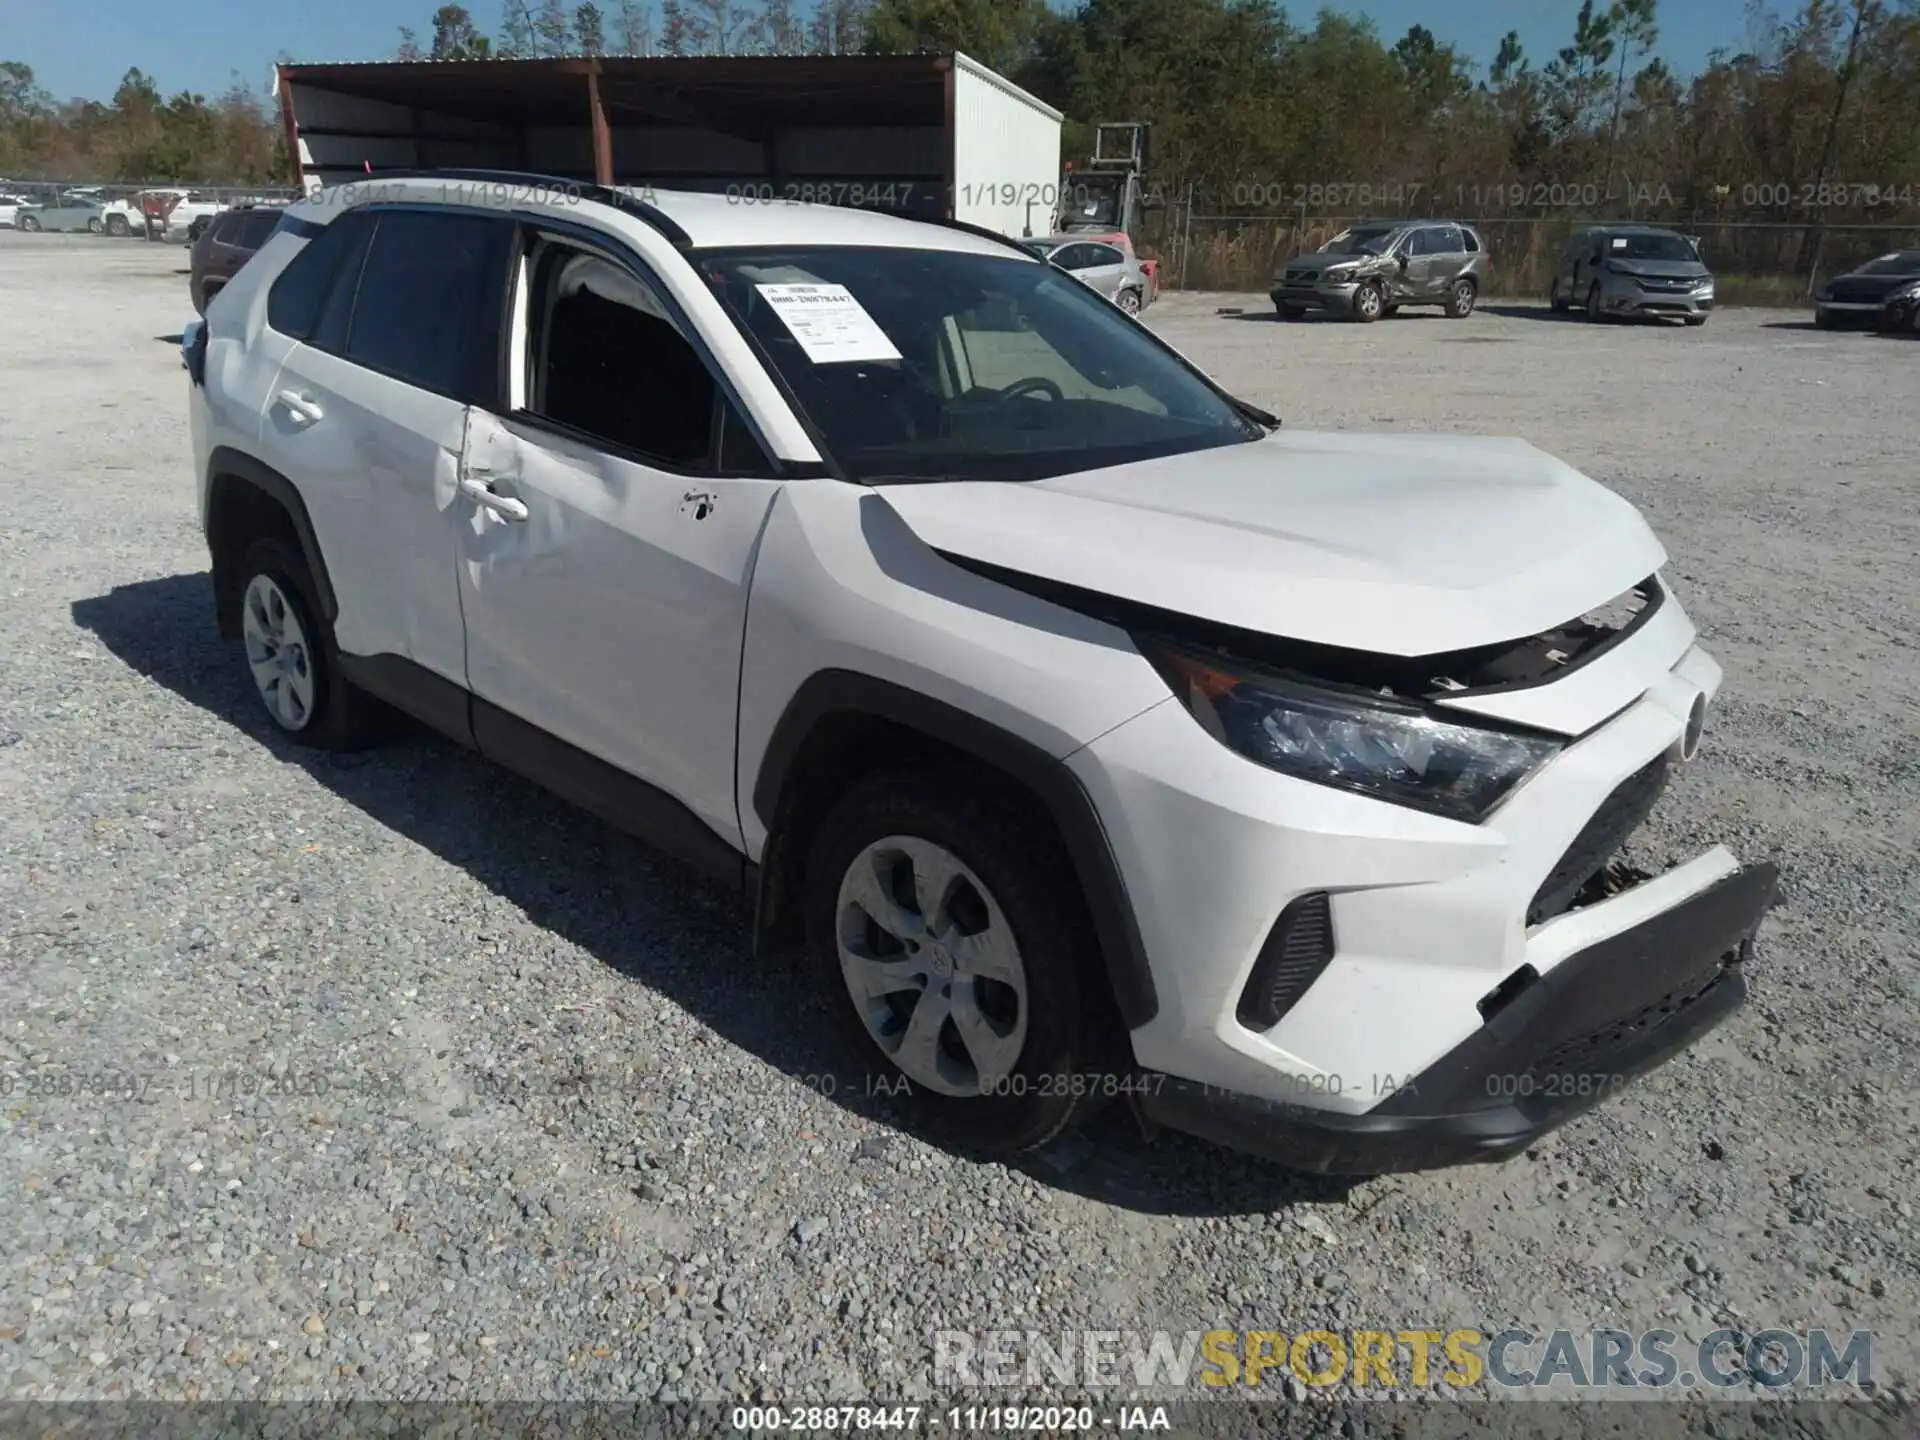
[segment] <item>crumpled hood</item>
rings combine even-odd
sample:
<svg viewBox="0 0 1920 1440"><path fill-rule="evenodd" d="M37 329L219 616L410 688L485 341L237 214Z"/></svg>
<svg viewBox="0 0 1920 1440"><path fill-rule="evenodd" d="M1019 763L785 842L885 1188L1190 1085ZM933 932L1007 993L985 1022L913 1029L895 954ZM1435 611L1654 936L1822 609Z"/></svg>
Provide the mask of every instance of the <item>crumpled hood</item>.
<svg viewBox="0 0 1920 1440"><path fill-rule="evenodd" d="M1417 656L1516 639L1562 624L1626 591L1665 564L1665 550L1628 502L1523 440L1432 435L1398 436L1282 431L1255 442L1033 482L952 482L882 486L877 491L924 541L937 550L1162 609L1274 635L1385 654Z"/></svg>
<svg viewBox="0 0 1920 1440"><path fill-rule="evenodd" d="M1282 274L1290 271L1318 274L1334 266L1364 267L1375 270L1391 264L1390 257L1364 254L1339 254L1316 252L1309 252L1290 259L1279 269Z"/></svg>

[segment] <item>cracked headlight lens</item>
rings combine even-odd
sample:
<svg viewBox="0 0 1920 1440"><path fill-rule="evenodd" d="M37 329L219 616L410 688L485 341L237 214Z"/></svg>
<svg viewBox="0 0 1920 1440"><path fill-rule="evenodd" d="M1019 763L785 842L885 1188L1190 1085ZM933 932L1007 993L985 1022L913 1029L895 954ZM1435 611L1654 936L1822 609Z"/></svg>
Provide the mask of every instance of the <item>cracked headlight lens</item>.
<svg viewBox="0 0 1920 1440"><path fill-rule="evenodd" d="M1563 747L1559 739L1448 722L1393 700L1305 684L1218 657L1141 636L1135 640L1196 719L1221 743L1256 762L1287 775L1469 823L1482 821L1510 792Z"/></svg>

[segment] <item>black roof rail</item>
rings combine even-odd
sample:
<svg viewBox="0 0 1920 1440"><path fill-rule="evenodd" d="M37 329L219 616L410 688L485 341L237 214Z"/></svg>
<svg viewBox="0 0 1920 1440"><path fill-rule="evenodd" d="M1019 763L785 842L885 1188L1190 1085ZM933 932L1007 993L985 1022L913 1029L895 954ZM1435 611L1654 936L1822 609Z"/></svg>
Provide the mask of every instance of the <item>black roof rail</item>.
<svg viewBox="0 0 1920 1440"><path fill-rule="evenodd" d="M618 189L571 177L510 169L397 167L364 172L369 179L437 179L506 184L534 184L565 188L569 193L617 208L640 219L658 231L678 248L690 248L692 238L680 225L654 206ZM333 183L340 185L357 183L347 178Z"/></svg>
<svg viewBox="0 0 1920 1440"><path fill-rule="evenodd" d="M922 223L932 224L970 234L976 237L994 241L1019 251L1024 258L1037 259L1022 241L990 228L948 217L906 217L915 219Z"/></svg>

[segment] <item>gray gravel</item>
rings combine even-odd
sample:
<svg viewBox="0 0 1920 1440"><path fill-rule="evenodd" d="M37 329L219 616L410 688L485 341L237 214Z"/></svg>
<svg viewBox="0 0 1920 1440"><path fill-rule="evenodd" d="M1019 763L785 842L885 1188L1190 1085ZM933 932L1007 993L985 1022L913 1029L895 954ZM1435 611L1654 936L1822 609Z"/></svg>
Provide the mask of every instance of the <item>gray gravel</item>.
<svg viewBox="0 0 1920 1440"><path fill-rule="evenodd" d="M1720 1325L1870 1327L1883 1386L1912 1383L1920 1292L1916 1215L1920 743L1920 344L1816 333L1785 314L1727 311L1702 332L1553 323L1535 309L1359 326L1275 323L1243 298L1170 297L1151 318L1180 347L1294 425L1515 432L1580 465L1643 505L1668 544L1685 603L1729 674L1701 760L1683 771L1638 848L1657 862L1719 840L1784 865L1786 898L1759 947L1752 1004L1694 1052L1507 1166L1377 1181L1344 1191L1175 1137L1146 1145L1117 1114L1017 1167L953 1156L898 1128L887 1098L857 1094L800 979L750 963L744 907L530 787L427 739L353 759L316 759L277 740L212 626L174 346L187 307L182 250L0 233L0 614L0 1072L13 1079L0 1158L0 1393L10 1397L754 1398L785 1400L930 1396L934 1330L1667 1325L1695 1338Z"/></svg>

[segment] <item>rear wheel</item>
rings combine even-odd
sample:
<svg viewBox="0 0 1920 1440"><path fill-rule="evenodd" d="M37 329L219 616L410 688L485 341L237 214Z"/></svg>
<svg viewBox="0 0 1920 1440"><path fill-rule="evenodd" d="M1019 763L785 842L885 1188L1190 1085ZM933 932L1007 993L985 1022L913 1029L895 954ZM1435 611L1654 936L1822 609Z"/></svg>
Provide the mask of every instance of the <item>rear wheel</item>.
<svg viewBox="0 0 1920 1440"><path fill-rule="evenodd" d="M103 223L98 217L93 217L88 220L87 225L88 232L92 234L101 234L104 228Z"/></svg>
<svg viewBox="0 0 1920 1440"><path fill-rule="evenodd" d="M1466 318L1473 310L1477 296L1477 287L1471 279L1463 278L1455 282L1450 289L1445 304L1445 313L1448 318Z"/></svg>
<svg viewBox="0 0 1920 1440"><path fill-rule="evenodd" d="M1012 1153L1042 1145L1093 1110L1102 1088L1090 1071L1102 1008L1091 991L1085 910L1071 868L1019 804L972 776L915 769L876 773L854 784L825 815L811 843L805 881L808 951L832 1007L868 1064L874 1094L902 1088L927 1126L968 1147Z"/></svg>
<svg viewBox="0 0 1920 1440"><path fill-rule="evenodd" d="M1121 310L1130 315L1140 315L1142 304L1140 292L1132 289L1121 290L1115 302Z"/></svg>
<svg viewBox="0 0 1920 1440"><path fill-rule="evenodd" d="M279 539L257 539L247 550L240 569L240 626L248 668L257 694L277 728L301 743L335 751L357 748L379 738L384 712L378 703L344 679L330 631L321 618L312 581L303 559Z"/></svg>
<svg viewBox="0 0 1920 1440"><path fill-rule="evenodd" d="M1369 282L1364 284L1356 291L1353 303L1354 319L1360 323L1371 323L1381 318L1386 310L1386 300L1384 292L1377 283Z"/></svg>

